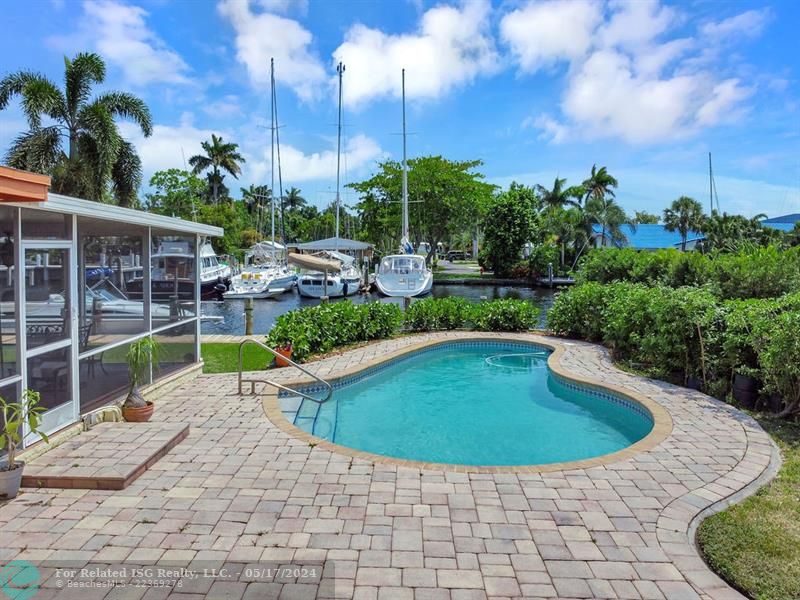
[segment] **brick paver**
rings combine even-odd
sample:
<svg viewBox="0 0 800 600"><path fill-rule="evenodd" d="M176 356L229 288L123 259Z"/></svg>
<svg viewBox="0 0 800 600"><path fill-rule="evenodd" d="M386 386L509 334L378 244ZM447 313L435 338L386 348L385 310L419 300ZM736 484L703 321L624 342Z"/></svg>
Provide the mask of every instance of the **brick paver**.
<svg viewBox="0 0 800 600"><path fill-rule="evenodd" d="M24 490L17 499L0 506L0 564L12 559L67 561L74 566L102 564L168 564L192 569L214 564L229 567L226 578L184 578L180 587L144 590L131 588L60 590L55 572L43 568L41 597L130 598L394 598L454 600L480 598L729 598L739 596L704 566L691 539L694 518L707 507L724 501L767 473L777 460L773 443L751 418L700 393L617 371L602 347L568 341L560 363L569 373L634 390L663 406L673 418L673 430L660 445L625 460L590 468L538 473L470 473L411 468L346 456L296 439L266 419L259 397L238 395L235 375L200 375L157 401L156 420L190 425L189 436L124 490ZM460 332L386 340L311 364L318 374L329 376L425 339L466 337ZM256 571L259 565L323 565L318 579L309 583L288 572L276 580ZM288 369L273 372L276 378L291 379L297 374Z"/></svg>

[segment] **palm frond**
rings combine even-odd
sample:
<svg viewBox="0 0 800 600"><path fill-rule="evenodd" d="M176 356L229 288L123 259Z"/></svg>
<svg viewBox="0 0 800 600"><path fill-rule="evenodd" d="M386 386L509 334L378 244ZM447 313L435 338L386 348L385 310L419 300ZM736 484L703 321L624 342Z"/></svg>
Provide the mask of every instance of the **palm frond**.
<svg viewBox="0 0 800 600"><path fill-rule="evenodd" d="M152 133L153 126L151 113L146 104L139 98L131 94L123 92L110 92L97 97L96 102L102 104L109 112L112 116L130 120L136 123L140 128L145 137L149 137Z"/></svg>
<svg viewBox="0 0 800 600"><path fill-rule="evenodd" d="M44 174L51 174L56 165L64 159L61 134L56 126L36 129L19 135L12 143L6 157L7 164L12 167Z"/></svg>
<svg viewBox="0 0 800 600"><path fill-rule="evenodd" d="M103 82L105 78L105 64L102 58L96 53L78 53L72 61L65 56L65 85L67 113L74 118L78 113L82 105L88 101L91 93L92 85Z"/></svg>
<svg viewBox="0 0 800 600"><path fill-rule="evenodd" d="M117 159L113 166L111 175L113 192L119 206L133 207L138 204L137 192L142 180L142 164L134 146L129 142L123 139Z"/></svg>
<svg viewBox="0 0 800 600"><path fill-rule="evenodd" d="M7 76L0 81L0 110L5 108L13 96L20 95L22 108L30 128L35 130L41 126L42 115L56 116L59 112L63 98L56 85L44 76L40 74L28 71L21 71Z"/></svg>

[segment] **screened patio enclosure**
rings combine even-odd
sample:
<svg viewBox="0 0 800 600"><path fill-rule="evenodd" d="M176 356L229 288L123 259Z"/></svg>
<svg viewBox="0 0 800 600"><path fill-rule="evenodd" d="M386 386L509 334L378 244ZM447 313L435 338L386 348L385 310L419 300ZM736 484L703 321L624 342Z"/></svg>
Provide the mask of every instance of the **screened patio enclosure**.
<svg viewBox="0 0 800 600"><path fill-rule="evenodd" d="M33 175L0 166L0 395L7 399L18 399L26 387L40 393L45 412L43 430L49 434L79 420L81 414L121 398L129 384L126 354L132 342L151 335L163 346L160 364L151 366L148 383L197 363L200 359L199 343L200 317L199 250L202 237L222 235L221 228L46 192L46 177L39 184L38 197L23 180ZM170 252L168 260L160 254L161 247L182 248L182 253ZM154 281L160 291L153 294ZM163 293L166 286L175 293Z"/></svg>

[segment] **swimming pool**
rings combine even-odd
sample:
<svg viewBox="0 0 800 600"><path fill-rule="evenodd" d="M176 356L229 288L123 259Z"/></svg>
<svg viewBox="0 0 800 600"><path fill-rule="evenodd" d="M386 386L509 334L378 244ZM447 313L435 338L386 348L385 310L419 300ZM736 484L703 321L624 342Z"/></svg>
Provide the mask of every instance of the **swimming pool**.
<svg viewBox="0 0 800 600"><path fill-rule="evenodd" d="M365 452L414 461L483 466L544 465L592 458L622 450L646 436L653 427L653 418L646 407L622 395L577 384L554 373L546 366L550 350L542 346L518 342L481 340L448 342L420 350L336 381L332 399L321 405L282 393L279 402L286 419L304 431L334 443ZM310 387L300 389L319 394Z"/></svg>

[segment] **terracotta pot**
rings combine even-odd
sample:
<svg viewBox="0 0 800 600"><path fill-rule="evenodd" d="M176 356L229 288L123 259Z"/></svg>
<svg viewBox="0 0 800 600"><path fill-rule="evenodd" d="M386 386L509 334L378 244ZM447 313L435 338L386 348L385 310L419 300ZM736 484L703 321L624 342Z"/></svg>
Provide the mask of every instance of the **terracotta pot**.
<svg viewBox="0 0 800 600"><path fill-rule="evenodd" d="M147 406L136 408L123 406L122 411L124 419L128 422L146 422L150 420L154 411L154 404L147 400Z"/></svg>
<svg viewBox="0 0 800 600"><path fill-rule="evenodd" d="M275 348L275 350L279 355L291 359L292 355L292 347L279 348ZM276 367L285 367L291 365L288 361L284 359L279 357L275 357L275 363Z"/></svg>
<svg viewBox="0 0 800 600"><path fill-rule="evenodd" d="M11 470L5 470L6 465L0 466L0 500L8 500L16 497L20 487L24 466L24 462L19 461L15 461L15 468Z"/></svg>

